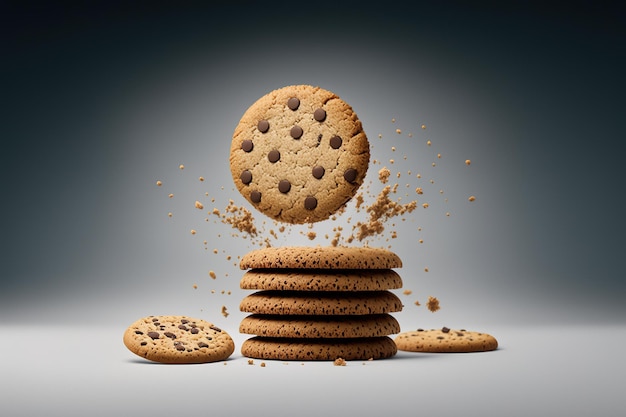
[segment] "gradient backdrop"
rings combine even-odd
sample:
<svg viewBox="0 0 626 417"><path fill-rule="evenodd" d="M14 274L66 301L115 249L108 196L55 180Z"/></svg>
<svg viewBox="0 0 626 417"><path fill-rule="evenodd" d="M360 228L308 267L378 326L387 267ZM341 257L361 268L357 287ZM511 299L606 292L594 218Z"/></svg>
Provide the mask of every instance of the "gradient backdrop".
<svg viewBox="0 0 626 417"><path fill-rule="evenodd" d="M334 91L355 108L373 145L373 157L413 174L408 191L423 185L430 208L417 210L398 225L398 239L371 241L372 246L388 245L405 260L401 273L410 296L402 295L406 309L397 316L403 327L430 326L488 327L489 323L625 322L623 182L626 172L623 156L626 65L624 19L610 3L574 1L566 8L510 3L454 1L439 5L382 3L270 5L163 5L169 2L91 4L3 2L2 110L0 168L2 174L0 316L3 323L37 321L117 323L121 328L147 314L189 314L216 321L235 332L239 322L238 303L246 293L238 289L237 257L256 247L248 240L231 237L231 229L193 208L195 199L222 210L230 200L246 205L233 188L227 161L231 135L245 109L266 92L290 84L313 84ZM322 237L309 243L300 227L273 244L327 244ZM412 302L437 295L443 308L434 315ZM317 224L318 237L342 223ZM372 166L368 179L375 180L379 166ZM227 319L219 315L223 304L231 314Z"/></svg>

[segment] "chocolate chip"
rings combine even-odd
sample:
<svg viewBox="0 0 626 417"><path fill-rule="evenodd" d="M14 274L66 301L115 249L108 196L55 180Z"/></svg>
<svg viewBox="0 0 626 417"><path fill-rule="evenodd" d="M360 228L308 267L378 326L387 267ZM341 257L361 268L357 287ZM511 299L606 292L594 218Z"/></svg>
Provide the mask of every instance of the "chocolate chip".
<svg viewBox="0 0 626 417"><path fill-rule="evenodd" d="M210 329L211 329L217 332L222 332L222 330L216 326L212 325L211 324ZM212 340L210 339L212 338L208 337L209 340Z"/></svg>
<svg viewBox="0 0 626 417"><path fill-rule="evenodd" d="M250 140L243 140L241 145L241 149L245 152L251 152L253 149L254 145L252 141Z"/></svg>
<svg viewBox="0 0 626 417"><path fill-rule="evenodd" d="M304 201L304 205L305 209L310 210L312 210L316 208L318 203L316 198L312 196L307 196Z"/></svg>
<svg viewBox="0 0 626 417"><path fill-rule="evenodd" d="M250 171L246 170L245 170L241 173L240 178L243 184L249 184L252 180L252 174Z"/></svg>
<svg viewBox="0 0 626 417"><path fill-rule="evenodd" d="M320 179L324 176L325 170L323 167L318 165L318 166L313 167L312 172L313 177L317 179Z"/></svg>
<svg viewBox="0 0 626 417"><path fill-rule="evenodd" d="M181 323L184 324L190 323L189 322L189 320L185 319L181 319Z"/></svg>
<svg viewBox="0 0 626 417"><path fill-rule="evenodd" d="M176 339L176 335L170 332L165 332L164 335L169 338L174 339Z"/></svg>
<svg viewBox="0 0 626 417"><path fill-rule="evenodd" d="M326 117L326 113L324 109L320 108L319 108L314 111L314 119L319 122L320 122L324 121Z"/></svg>
<svg viewBox="0 0 626 417"><path fill-rule="evenodd" d="M193 334L197 334L199 333L199 329L195 327L193 327L190 332Z"/></svg>
<svg viewBox="0 0 626 417"><path fill-rule="evenodd" d="M262 133L266 133L269 129L269 122L266 120L260 120L257 125L258 130Z"/></svg>
<svg viewBox="0 0 626 417"><path fill-rule="evenodd" d="M135 334L139 335L143 335L144 333L141 331L137 330L136 329Z"/></svg>
<svg viewBox="0 0 626 417"><path fill-rule="evenodd" d="M348 168L344 173L344 178L347 182L352 183L354 183L355 182L357 177L357 173L356 169L352 168Z"/></svg>
<svg viewBox="0 0 626 417"><path fill-rule="evenodd" d="M199 342L198 344L199 348L208 348L209 346L209 345L203 342Z"/></svg>
<svg viewBox="0 0 626 417"><path fill-rule="evenodd" d="M161 323L157 322L152 323L156 326L161 326Z"/></svg>
<svg viewBox="0 0 626 417"><path fill-rule="evenodd" d="M444 333L446 333L450 332L450 329L446 327L444 327L440 330Z"/></svg>
<svg viewBox="0 0 626 417"><path fill-rule="evenodd" d="M261 200L261 194L259 191L255 190L250 193L250 197L251 201L255 203L259 203Z"/></svg>
<svg viewBox="0 0 626 417"><path fill-rule="evenodd" d="M159 321L159 319L157 318L152 318L152 321L155 322Z"/></svg>
<svg viewBox="0 0 626 417"><path fill-rule="evenodd" d="M445 338L441 336L438 336L437 339L442 340Z"/></svg>
<svg viewBox="0 0 626 417"><path fill-rule="evenodd" d="M139 344L142 346L148 345L147 344L147 342L144 341Z"/></svg>
<svg viewBox="0 0 626 417"><path fill-rule="evenodd" d="M289 181L287 180L281 180L280 182L279 180L278 188L281 193L286 193L290 191L291 185Z"/></svg>
<svg viewBox="0 0 626 417"><path fill-rule="evenodd" d="M181 351L185 351L185 347L182 344L178 343L180 344L175 344L175 346L176 350Z"/></svg>
<svg viewBox="0 0 626 417"><path fill-rule="evenodd" d="M418 327L417 332L422 332L425 330L421 328L419 328Z"/></svg>
<svg viewBox="0 0 626 417"><path fill-rule="evenodd" d="M300 127L296 125L291 128L290 135L295 139L299 139L303 134L303 129Z"/></svg>
<svg viewBox="0 0 626 417"><path fill-rule="evenodd" d="M300 101L298 98L294 97L293 97L288 100L287 104L290 109L295 111L299 107L300 103Z"/></svg>
<svg viewBox="0 0 626 417"><path fill-rule="evenodd" d="M268 160L273 163L278 162L276 161L280 160L280 152L277 150L271 150L268 154Z"/></svg>
<svg viewBox="0 0 626 417"><path fill-rule="evenodd" d="M160 335L159 334L158 332L148 332L148 334L147 334L150 338L154 340L154 339L158 339Z"/></svg>
<svg viewBox="0 0 626 417"><path fill-rule="evenodd" d="M188 329L184 324L183 326L182 324L178 326L179 329L187 331L185 330L189 330Z"/></svg>
<svg viewBox="0 0 626 417"><path fill-rule="evenodd" d="M333 149L337 149L342 146L342 141L341 137L337 136L333 136L330 140L330 145Z"/></svg>

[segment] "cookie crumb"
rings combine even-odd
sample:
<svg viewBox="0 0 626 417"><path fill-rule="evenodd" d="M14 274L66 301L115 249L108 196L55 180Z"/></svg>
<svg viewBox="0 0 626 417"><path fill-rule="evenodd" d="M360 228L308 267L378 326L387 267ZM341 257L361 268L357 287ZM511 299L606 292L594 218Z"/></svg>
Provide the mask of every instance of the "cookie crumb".
<svg viewBox="0 0 626 417"><path fill-rule="evenodd" d="M417 306L421 306L420 302L417 300L413 303Z"/></svg>
<svg viewBox="0 0 626 417"><path fill-rule="evenodd" d="M185 166L182 164L180 164L179 167L180 170L184 170Z"/></svg>
<svg viewBox="0 0 626 417"><path fill-rule="evenodd" d="M468 199L468 201L472 202L476 200L476 197L472 195L472 197L471 195Z"/></svg>
<svg viewBox="0 0 626 417"><path fill-rule="evenodd" d="M221 313L225 318L228 317L229 313L227 311L227 307L223 305L221 309Z"/></svg>
<svg viewBox="0 0 626 417"><path fill-rule="evenodd" d="M205 178L201 176L198 178L200 182L202 182L206 179Z"/></svg>
<svg viewBox="0 0 626 417"><path fill-rule="evenodd" d="M254 363L253 359L248 359L248 365L254 365Z"/></svg>
<svg viewBox="0 0 626 417"><path fill-rule="evenodd" d="M406 295L410 295L412 294L412 290L407 289L403 291L403 294Z"/></svg>
<svg viewBox="0 0 626 417"><path fill-rule="evenodd" d="M346 362L343 358L337 358L334 362L334 366L346 366L347 363Z"/></svg>
<svg viewBox="0 0 626 417"><path fill-rule="evenodd" d="M260 365L260 367L266 367L266 363L265 362L261 362Z"/></svg>
<svg viewBox="0 0 626 417"><path fill-rule="evenodd" d="M380 169L378 174L379 176L379 181L384 184L386 184L391 174L390 170L388 168L384 167Z"/></svg>
<svg viewBox="0 0 626 417"><path fill-rule="evenodd" d="M197 233L195 229L191 229L190 233L193 235L195 235Z"/></svg>
<svg viewBox="0 0 626 417"><path fill-rule="evenodd" d="M195 201L195 208L200 209L204 209L204 205L200 202L199 201Z"/></svg>
<svg viewBox="0 0 626 417"><path fill-rule="evenodd" d="M465 160L465 163L468 167L471 163L471 160L470 159L466 159L468 160Z"/></svg>
<svg viewBox="0 0 626 417"><path fill-rule="evenodd" d="M162 181L158 180L157 182L156 180L156 185L160 187L161 185L162 187Z"/></svg>
<svg viewBox="0 0 626 417"><path fill-rule="evenodd" d="M427 308L433 313L439 310L440 310L439 300L435 297L429 296L427 304Z"/></svg>
<svg viewBox="0 0 626 417"><path fill-rule="evenodd" d="M216 273L212 270L209 271L209 275L212 279L216 279Z"/></svg>

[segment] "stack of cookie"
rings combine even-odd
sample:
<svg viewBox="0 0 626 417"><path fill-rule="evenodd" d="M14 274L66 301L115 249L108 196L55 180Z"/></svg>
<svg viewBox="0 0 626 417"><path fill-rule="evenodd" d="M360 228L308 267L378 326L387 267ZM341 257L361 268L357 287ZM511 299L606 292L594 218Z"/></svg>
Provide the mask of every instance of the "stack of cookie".
<svg viewBox="0 0 626 417"><path fill-rule="evenodd" d="M399 323L389 314L403 309L400 300L388 290L402 287L401 278L391 269L401 267L401 262L397 255L383 249L332 247L283 247L261 249L242 257L241 268L248 269L241 282L242 289L260 290L241 301L240 309L251 314L242 321L239 331L256 336L243 343L242 355L256 358L290 360L378 359L392 356L398 351L395 343L387 335L399 333ZM230 152L230 168L235 187L255 209L277 221L295 224L313 223L326 220L343 208L363 183L369 164L369 143L360 121L350 106L333 92L309 85L293 85L274 90L257 100L244 114L234 132Z"/></svg>
<svg viewBox="0 0 626 417"><path fill-rule="evenodd" d="M241 352L244 356L261 359L292 360L362 360L388 358L396 354L398 348L389 335L399 333L400 327L397 321L390 313L401 311L402 304L398 297L388 290L402 287L402 279L393 269L401 267L401 261L397 255L384 249L343 247L280 247L260 249L249 253L242 258L240 267L247 270L240 282L240 288L258 291L244 298L240 305L240 310L251 314L243 319L239 329L241 333L255 335L243 343Z"/></svg>

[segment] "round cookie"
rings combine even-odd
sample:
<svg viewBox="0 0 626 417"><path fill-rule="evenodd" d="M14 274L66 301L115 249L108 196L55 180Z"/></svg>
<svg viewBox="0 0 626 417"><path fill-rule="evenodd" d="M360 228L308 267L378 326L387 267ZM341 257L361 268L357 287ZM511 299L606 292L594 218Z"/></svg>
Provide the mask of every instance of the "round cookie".
<svg viewBox="0 0 626 417"><path fill-rule="evenodd" d="M353 197L365 177L369 163L369 143L359 120L351 107L332 92L308 85L293 85L274 90L257 100L244 114L234 132L230 152L230 167L233 180L238 190L255 208L275 220L294 224L311 223L327 219Z"/></svg>
<svg viewBox="0 0 626 417"><path fill-rule="evenodd" d="M463 330L453 330L445 327L441 329L422 330L412 331L400 333L394 340L399 350L414 352L457 353L463 353L489 351L497 349L498 343L496 339L489 334Z"/></svg>
<svg viewBox="0 0 626 417"><path fill-rule="evenodd" d="M303 269L299 270L285 269L254 269L246 272L240 282L240 288L252 290L311 291L375 291L402 288L402 280L398 273L390 269L372 270L309 270Z"/></svg>
<svg viewBox="0 0 626 417"><path fill-rule="evenodd" d="M225 360L234 352L234 342L228 333L220 329L209 322L184 316L149 316L136 321L127 328L123 337L124 344L130 351L143 358L156 362L174 364L204 363Z"/></svg>
<svg viewBox="0 0 626 417"><path fill-rule="evenodd" d="M240 269L265 268L280 269L284 268L293 269L389 269L402 267L402 262L396 253L381 248L361 247L343 247L339 246L311 247L302 246L300 247L269 247L250 252L243 256L240 262Z"/></svg>
<svg viewBox="0 0 626 417"><path fill-rule="evenodd" d="M304 338L356 338L385 336L400 333L400 326L396 319L387 313L378 315L352 316L283 316L251 315L243 319L239 328L240 333L271 337Z"/></svg>
<svg viewBox="0 0 626 417"><path fill-rule="evenodd" d="M380 314L401 311L403 306L399 298L394 294L388 291L348 292L343 293L331 292L297 292L275 291L260 291L244 298L240 304L240 311L258 314L283 315L361 315Z"/></svg>
<svg viewBox="0 0 626 417"><path fill-rule="evenodd" d="M358 360L381 359L392 357L397 353L397 348L393 340L386 336L373 338L339 339L300 339L278 338L268 338L256 336L245 341L242 345L241 352L244 356L258 359L281 360L301 360L333 361L339 358L346 360Z"/></svg>

